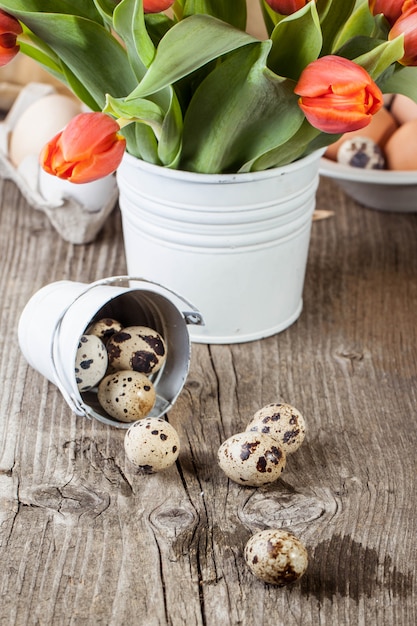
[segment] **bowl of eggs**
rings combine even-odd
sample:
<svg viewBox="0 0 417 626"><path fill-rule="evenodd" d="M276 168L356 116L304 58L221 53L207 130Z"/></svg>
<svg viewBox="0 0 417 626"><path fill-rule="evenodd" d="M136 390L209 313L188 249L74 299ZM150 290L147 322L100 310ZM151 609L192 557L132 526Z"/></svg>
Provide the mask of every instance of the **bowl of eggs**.
<svg viewBox="0 0 417 626"><path fill-rule="evenodd" d="M337 141L328 147L321 161L320 168L320 175L333 179L351 197L361 205L375 209L396 212L417 212L417 103L405 96L395 95L386 98L384 107L374 116L370 124L365 128L345 134Z"/></svg>

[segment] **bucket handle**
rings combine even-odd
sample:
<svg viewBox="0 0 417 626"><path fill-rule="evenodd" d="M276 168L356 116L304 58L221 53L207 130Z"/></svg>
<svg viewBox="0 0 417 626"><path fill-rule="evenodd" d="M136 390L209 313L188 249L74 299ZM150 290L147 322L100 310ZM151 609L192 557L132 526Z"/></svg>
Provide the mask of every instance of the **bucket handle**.
<svg viewBox="0 0 417 626"><path fill-rule="evenodd" d="M81 294L81 296L89 290L89 288L93 288L97 286L113 284L118 282L129 281L141 282L156 286L164 290L169 292L184 303L191 310L187 311L182 311L186 324L199 325L204 325L204 320L198 309L186 299L173 290L165 286L145 278L122 275L123 276L116 276L100 279L90 284L86 290Z"/></svg>
<svg viewBox="0 0 417 626"><path fill-rule="evenodd" d="M54 328L51 345L51 359L52 367L55 379L55 383L66 402L74 413L80 416L86 416L91 419L89 407L73 394L68 392L62 382L62 377L57 364L57 356L55 346L57 345L56 338L60 330L63 319L71 306L92 289L98 286L117 284L126 281L132 281L150 284L169 292L184 303L190 310L182 312L184 319L187 324L204 325L204 320L198 309L182 296L181 296L174 291L153 281L144 278L121 275L98 280L88 284L62 312Z"/></svg>

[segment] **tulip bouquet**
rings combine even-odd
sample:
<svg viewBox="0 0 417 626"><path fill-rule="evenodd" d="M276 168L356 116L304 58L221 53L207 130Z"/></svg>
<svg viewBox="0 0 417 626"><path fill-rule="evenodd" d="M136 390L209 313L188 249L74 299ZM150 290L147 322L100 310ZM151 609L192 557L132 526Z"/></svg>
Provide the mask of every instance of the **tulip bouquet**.
<svg viewBox="0 0 417 626"><path fill-rule="evenodd" d="M16 0L0 0L0 65L8 62L18 53L29 55L65 84L86 106L86 112L78 116L44 148L41 159L44 170L80 184L102 177L118 168L125 150L137 158L166 167L205 173L245 172L262 170L287 164L335 141L342 133L366 126L383 104L383 93L401 93L417 100L417 0L260 0L267 36L261 40L246 32L246 0Z"/></svg>

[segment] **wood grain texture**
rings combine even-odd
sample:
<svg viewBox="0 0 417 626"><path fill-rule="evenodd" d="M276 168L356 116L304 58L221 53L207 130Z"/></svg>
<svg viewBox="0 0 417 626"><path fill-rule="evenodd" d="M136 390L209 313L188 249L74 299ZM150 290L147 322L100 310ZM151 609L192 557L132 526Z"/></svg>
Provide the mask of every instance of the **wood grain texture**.
<svg viewBox="0 0 417 626"><path fill-rule="evenodd" d="M56 388L27 365L17 347L16 330L20 313L31 294L46 283L66 278L86 282L126 272L119 214L116 209L95 242L81 247L68 244L57 236L44 215L28 207L12 183L0 181L0 315L3 343L0 358L0 624L6 626L129 625L152 626L323 625L410 626L417 623L416 593L417 553L416 549L417 343L417 215L390 214L363 209L349 199L330 181L321 181L317 207L332 216L314 222L305 289L304 310L298 321L285 332L261 341L233 346L193 345L191 369L185 387L167 418L180 434L182 449L176 466L152 476L137 473L123 456L123 432L73 415ZM244 488L228 481L216 464L216 450L224 439L241 430L259 407L274 401L289 401L304 414L309 428L305 443L289 460L281 481L263 488ZM253 532L267 527L288 528L304 541L311 555L308 571L300 582L283 590L257 581L243 563L243 546Z"/></svg>

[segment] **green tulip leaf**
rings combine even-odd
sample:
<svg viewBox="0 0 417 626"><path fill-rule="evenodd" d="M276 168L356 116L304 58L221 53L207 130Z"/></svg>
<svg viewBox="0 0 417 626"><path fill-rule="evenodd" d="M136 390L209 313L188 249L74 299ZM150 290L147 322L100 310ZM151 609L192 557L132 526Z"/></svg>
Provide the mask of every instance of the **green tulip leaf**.
<svg viewBox="0 0 417 626"><path fill-rule="evenodd" d="M305 66L318 58L322 45L322 38L318 15L314 2L309 2L304 8L278 22L271 35L272 47L268 59L268 67L281 76L297 80Z"/></svg>
<svg viewBox="0 0 417 626"><path fill-rule="evenodd" d="M171 167L177 167L180 156L180 151L182 143L183 121L183 117L181 108L174 90L170 87L171 99L171 103L163 122L161 135L158 148L158 156L162 164Z"/></svg>
<svg viewBox="0 0 417 626"><path fill-rule="evenodd" d="M238 171L243 164L286 142L299 129L304 117L297 105L297 98L293 92L293 82L279 78L266 67L266 60L270 47L270 40L236 52L220 65L202 82L190 104L184 120L183 148L180 166L184 169L208 173Z"/></svg>
<svg viewBox="0 0 417 626"><path fill-rule="evenodd" d="M384 93L402 94L417 102L417 83L415 71L415 67L409 67L399 66L385 78L382 78L380 86Z"/></svg>
<svg viewBox="0 0 417 626"><path fill-rule="evenodd" d="M95 6L98 12L102 17L103 21L110 27L112 26L112 19L114 10L116 6L114 0L93 0Z"/></svg>
<svg viewBox="0 0 417 626"><path fill-rule="evenodd" d="M338 2L328 2L324 13L320 19L323 38L323 47L321 53L322 56L332 53L334 47L334 43L337 38L339 33L354 10L355 4L355 0L342 0Z"/></svg>
<svg viewBox="0 0 417 626"><path fill-rule="evenodd" d="M160 137L164 115L163 111L154 103L146 99L136 100L134 104L123 99L114 98L108 94L106 98L106 104L102 111L118 119L122 119L128 121L144 123L151 127L154 131L158 139Z"/></svg>
<svg viewBox="0 0 417 626"><path fill-rule="evenodd" d="M69 4L63 0L55 2L45 1L42 5L42 10L32 11L22 10L18 7L36 7L39 3L32 1L13 0L13 6L9 8L10 0L0 2L0 7L9 10L29 28L35 35L46 43L61 60L62 66L66 66L68 70L84 88L74 92L82 99L86 91L90 94L90 98L101 106L105 105L105 93L109 92L116 96L123 96L131 91L138 82L128 62L126 51L113 35L103 25L84 17L62 13L49 13L43 12L43 6L49 8L51 4L58 6Z"/></svg>
<svg viewBox="0 0 417 626"><path fill-rule="evenodd" d="M145 23L143 9L142 0L122 0L117 6L114 12L113 23L116 31L125 43L127 50L130 62L137 78L139 82L146 73L146 69L151 63L155 55L155 47L149 36Z"/></svg>
<svg viewBox="0 0 417 626"><path fill-rule="evenodd" d="M241 30L245 30L247 14L246 7L246 0L186 0L183 5L183 18L196 14L206 14L224 21L232 25Z"/></svg>
<svg viewBox="0 0 417 626"><path fill-rule="evenodd" d="M255 38L217 19L207 15L193 15L174 25L161 40L154 60L138 87L129 95L129 99L148 96L174 83L213 60L240 47L258 42Z"/></svg>
<svg viewBox="0 0 417 626"><path fill-rule="evenodd" d="M309 144L321 133L309 124L305 119L296 132L283 144L270 150L253 160L245 164L240 170L240 172L259 171L288 164L306 155Z"/></svg>
<svg viewBox="0 0 417 626"><path fill-rule="evenodd" d="M75 2L72 0L1 0L0 4L0 8L10 13L18 18L31 14L41 14L41 21L44 13L74 15L88 19L102 24L102 18L100 14L93 2Z"/></svg>
<svg viewBox="0 0 417 626"><path fill-rule="evenodd" d="M121 133L125 136L127 145L127 152L137 158L153 164L160 165L158 154L158 143L155 134L150 126L148 126L142 123L133 123L121 129Z"/></svg>
<svg viewBox="0 0 417 626"><path fill-rule="evenodd" d="M123 98L114 98L108 94L103 112L125 122L123 129L129 123L140 123L151 128L157 140L157 144L149 140L149 134L144 134L144 145L139 145L139 150L152 148L152 162L156 161L161 164L169 166L176 161L180 150L182 134L182 114L174 90L170 88L171 100L170 105L166 113L154 102L148 99L137 99L133 101L128 101Z"/></svg>
<svg viewBox="0 0 417 626"><path fill-rule="evenodd" d="M404 55L404 39L402 35L391 41L381 43L370 51L355 58L355 62L362 66L369 74L375 81L383 72L400 58Z"/></svg>
<svg viewBox="0 0 417 626"><path fill-rule="evenodd" d="M372 33L375 27L375 20L369 10L368 2L364 3L361 3L357 9L353 12L342 28L337 38L334 43L334 48L338 49L360 32L363 36L371 36Z"/></svg>

